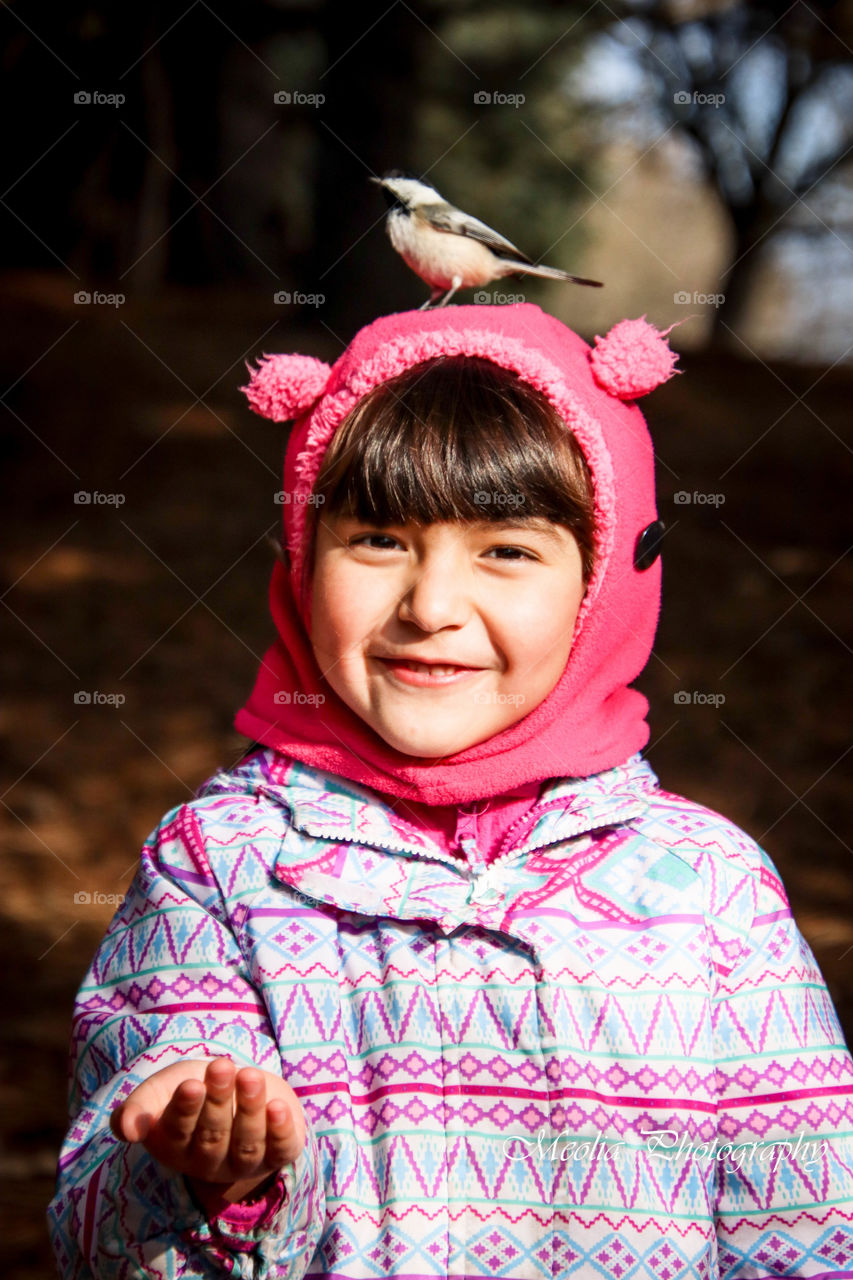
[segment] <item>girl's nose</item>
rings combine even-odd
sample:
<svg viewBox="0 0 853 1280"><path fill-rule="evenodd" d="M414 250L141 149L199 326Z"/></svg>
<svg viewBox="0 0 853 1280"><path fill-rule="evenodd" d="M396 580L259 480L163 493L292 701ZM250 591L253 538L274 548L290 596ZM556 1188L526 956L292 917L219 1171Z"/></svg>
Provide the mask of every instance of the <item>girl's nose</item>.
<svg viewBox="0 0 853 1280"><path fill-rule="evenodd" d="M422 563L415 569L413 581L399 603L398 616L401 621L412 623L425 632L435 632L448 627L454 628L463 626L470 618L472 605L469 592L466 588L465 568L454 557L442 556Z"/></svg>

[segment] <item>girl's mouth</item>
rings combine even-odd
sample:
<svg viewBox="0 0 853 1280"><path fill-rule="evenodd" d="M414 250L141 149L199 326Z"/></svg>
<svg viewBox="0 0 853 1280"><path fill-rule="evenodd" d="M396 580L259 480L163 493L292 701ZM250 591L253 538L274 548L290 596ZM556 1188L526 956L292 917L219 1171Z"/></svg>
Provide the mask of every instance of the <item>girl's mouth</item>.
<svg viewBox="0 0 853 1280"><path fill-rule="evenodd" d="M392 658L379 658L378 660L395 678L408 685L419 686L442 686L457 683L480 672L480 668L444 663L429 663L410 659Z"/></svg>

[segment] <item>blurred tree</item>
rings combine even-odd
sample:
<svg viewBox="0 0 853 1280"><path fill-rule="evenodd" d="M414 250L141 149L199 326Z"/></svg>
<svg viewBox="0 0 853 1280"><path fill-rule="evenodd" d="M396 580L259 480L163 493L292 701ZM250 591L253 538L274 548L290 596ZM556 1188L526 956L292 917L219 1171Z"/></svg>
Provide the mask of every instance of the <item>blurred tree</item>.
<svg viewBox="0 0 853 1280"><path fill-rule="evenodd" d="M223 218L229 189L219 185L236 156L222 154L224 116L245 111L243 96L225 79L235 51L262 48L274 40L295 41L316 24L316 6L310 2L284 7L258 0L242 4L191 4L179 13L161 0L143 7L123 5L115 0L91 0L67 6L53 3L25 15L6 5L0 14L4 73L0 85L4 118L17 122L7 133L3 157L6 226L0 249L0 261L10 266L67 267L89 284L112 284L130 272L125 285L138 291L156 287L167 279L188 283L205 283L248 270L248 245L234 251L236 241ZM274 123L273 92L279 85L275 72L256 57L249 60L266 75L267 124Z"/></svg>
<svg viewBox="0 0 853 1280"><path fill-rule="evenodd" d="M399 292L393 273L366 270L365 254L356 249L385 214L385 203L367 178L393 167L409 167L419 105L419 69L428 32L406 5L378 6L352 4L351 0L327 0L317 16L326 56L326 68L318 82L326 92L326 101L317 118L314 187L314 226L310 278L319 290L336 295L336 313L344 323L359 323L378 311L391 310ZM367 243L380 253L386 251L376 234Z"/></svg>
<svg viewBox="0 0 853 1280"><path fill-rule="evenodd" d="M475 0L413 0L409 3L350 3L346 0L198 0L178 13L159 0L142 9L109 0L53 4L27 16L4 5L0 19L5 38L5 74L0 91L7 119L19 120L5 147L7 229L0 246L0 264L70 269L82 285L111 286L139 292L170 282L193 285L245 279L266 289L325 295L328 324L362 322L378 310L420 302L425 291L389 249L383 235L384 201L365 179L392 166L413 170L446 189L447 197L492 222L530 253L570 265L574 241L572 206L582 189L571 103L563 83L594 17L588 7L549 0L484 4ZM98 105L97 94L122 96L118 105Z"/></svg>
<svg viewBox="0 0 853 1280"><path fill-rule="evenodd" d="M716 312L716 330L739 327L763 251L774 237L787 234L845 237L850 231L849 194L851 171L847 156L853 141L853 7L848 1L818 4L771 0L747 3L688 0L661 2L642 0L621 5L619 21L608 25L608 37L633 51L642 64L664 127L674 127L691 140L729 218L732 231L732 252L723 305Z"/></svg>

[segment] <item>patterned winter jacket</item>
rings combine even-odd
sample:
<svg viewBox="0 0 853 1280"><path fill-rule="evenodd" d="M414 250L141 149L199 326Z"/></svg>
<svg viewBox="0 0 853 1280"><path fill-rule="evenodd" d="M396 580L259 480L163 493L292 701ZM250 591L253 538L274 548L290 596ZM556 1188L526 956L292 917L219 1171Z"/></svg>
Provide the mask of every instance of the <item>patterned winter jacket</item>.
<svg viewBox="0 0 853 1280"><path fill-rule="evenodd" d="M69 1130L48 1219L60 1272L67 1277L333 1277L337 1280L450 1278L673 1280L853 1276L853 1070L828 993L770 860L748 836L715 812L664 791L641 756L593 777L551 781L524 836L488 866L453 858L369 792L263 749L208 780L195 799L169 812L144 845L140 869L84 980L76 1005ZM108 1130L109 1111L143 1078L177 1059L220 1055L282 1074L299 1096L309 1124L305 1151L283 1174L282 1190L253 1227L204 1215L181 1178Z"/></svg>

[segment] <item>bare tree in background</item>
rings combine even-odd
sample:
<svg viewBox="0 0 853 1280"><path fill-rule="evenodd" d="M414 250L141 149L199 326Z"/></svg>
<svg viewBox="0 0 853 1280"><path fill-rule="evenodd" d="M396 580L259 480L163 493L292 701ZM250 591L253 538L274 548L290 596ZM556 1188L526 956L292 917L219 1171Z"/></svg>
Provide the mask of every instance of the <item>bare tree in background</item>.
<svg viewBox="0 0 853 1280"><path fill-rule="evenodd" d="M853 171L848 156L853 138L853 4L787 3L688 3L623 4L619 22L610 25L607 33L621 44L635 49L655 90L656 106L662 118L692 140L731 224L732 249L723 305L716 311L716 333L739 326L764 250L775 236L790 235L837 237L851 250L849 202Z"/></svg>

